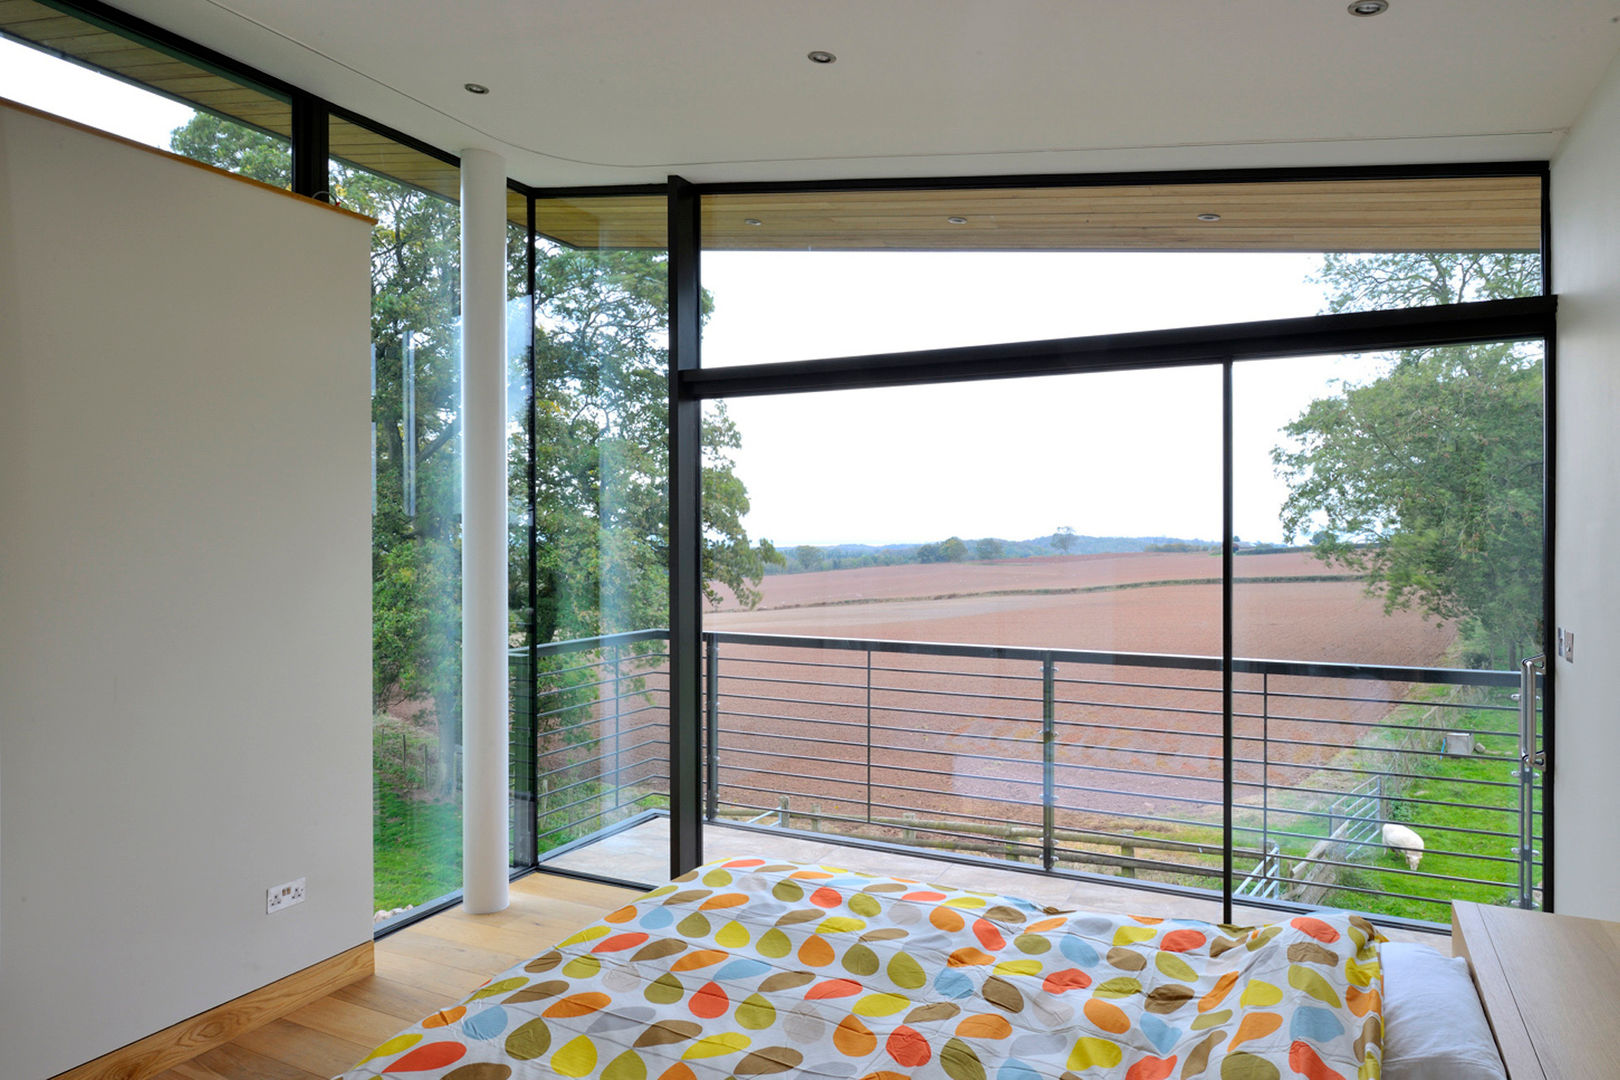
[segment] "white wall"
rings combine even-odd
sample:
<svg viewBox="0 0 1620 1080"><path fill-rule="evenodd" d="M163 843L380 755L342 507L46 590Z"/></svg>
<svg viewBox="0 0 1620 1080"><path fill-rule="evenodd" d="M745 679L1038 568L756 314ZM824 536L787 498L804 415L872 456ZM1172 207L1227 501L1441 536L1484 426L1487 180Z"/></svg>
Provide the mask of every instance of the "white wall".
<svg viewBox="0 0 1620 1080"><path fill-rule="evenodd" d="M44 1078L370 939L368 231L365 221L7 108L0 108L0 864L0 1058L6 1080ZM307 903L267 917L266 887L307 876Z"/></svg>
<svg viewBox="0 0 1620 1080"><path fill-rule="evenodd" d="M1557 911L1620 920L1620 661L1620 575L1615 538L1620 535L1620 63L1615 62L1552 162L1553 285L1560 298L1557 351L1557 607L1559 624L1575 633L1574 661L1551 660L1556 701L1555 823Z"/></svg>

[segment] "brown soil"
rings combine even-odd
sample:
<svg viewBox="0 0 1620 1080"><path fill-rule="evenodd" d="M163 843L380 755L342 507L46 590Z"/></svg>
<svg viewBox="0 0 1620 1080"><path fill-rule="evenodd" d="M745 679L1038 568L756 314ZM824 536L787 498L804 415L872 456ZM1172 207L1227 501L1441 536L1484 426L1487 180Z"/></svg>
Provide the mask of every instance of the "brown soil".
<svg viewBox="0 0 1620 1080"><path fill-rule="evenodd" d="M828 832L850 828L831 819L949 819L973 827L1040 826L1042 796L1042 667L1036 660L925 655L861 648L814 649L721 643L719 674L720 803L771 810L787 795L798 827L812 811L826 816ZM703 628L714 631L1218 657L1221 649L1219 584L1152 585L1076 592L1101 586L1216 577L1220 561L1198 553L1094 556L824 572L768 578L759 609L708 612ZM1217 823L1222 790L1220 676L1217 672L1066 660L1055 667L1055 789L1058 826L1123 834L1164 831L1154 817L1205 825ZM1242 581L1246 578L1297 578L1334 572L1303 553L1240 557L1234 607L1235 653L1241 657L1414 666L1440 663L1455 633L1404 611L1388 616L1357 580ZM1262 775L1274 787L1302 783L1341 749L1366 735L1412 687L1358 680L1272 676L1239 675L1235 682L1236 796L1256 803ZM1361 777L1345 774L1334 786L1349 786ZM866 835L902 835L876 826ZM1016 589L1067 590L1004 595Z"/></svg>
<svg viewBox="0 0 1620 1080"><path fill-rule="evenodd" d="M881 599L910 598L924 599L956 595L1019 591L1092 589L1139 582L1204 580L1218 582L1222 566L1218 555L1206 553L1127 553L1044 557L983 562L920 564L776 575L765 578L761 586L763 598L757 610L828 604L858 603ZM1234 564L1237 578L1342 575L1345 571L1321 562L1305 551L1236 557ZM719 610L732 612L740 607L728 592Z"/></svg>

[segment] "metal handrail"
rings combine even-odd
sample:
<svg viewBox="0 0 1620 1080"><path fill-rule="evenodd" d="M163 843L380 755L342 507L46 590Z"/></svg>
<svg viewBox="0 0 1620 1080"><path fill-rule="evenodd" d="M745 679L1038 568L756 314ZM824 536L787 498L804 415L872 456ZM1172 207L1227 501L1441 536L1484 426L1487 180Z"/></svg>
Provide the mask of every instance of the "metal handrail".
<svg viewBox="0 0 1620 1080"><path fill-rule="evenodd" d="M1181 740L1220 737L1213 731L1177 729L1178 717L1220 718L1221 710L1197 707L1185 696L1220 693L1219 687L1137 679L1077 678L1060 670L1065 665L1219 674L1221 657L708 631L703 634L702 815L715 822L726 805L753 811L752 828L771 816L840 826L837 836L857 837L865 830L930 837L926 847L948 847L953 836L975 850L1036 859L1046 872L1077 873L1059 864L1109 859L1064 847L1074 813L1141 822L1141 828L1209 828L1209 820L1151 811L1167 803L1192 816L1222 804L1185 786L1219 778L1165 773L1148 761L1221 762L1224 756L1180 749ZM1366 708L1422 707L1430 718L1461 709L1500 713L1515 708L1488 701L1418 700L1379 690L1337 694L1277 685L1271 677L1499 689L1535 686L1529 666L1517 672L1238 658L1231 670L1262 678L1232 691L1254 709L1234 712L1236 745L1265 749L1262 755L1233 757L1234 785L1258 801L1235 804L1236 813L1258 815L1254 825L1235 825L1233 835L1260 836L1270 847L1239 887L1248 903L1256 893L1275 900L1280 858L1297 868L1365 865L1315 854L1284 856L1274 840L1319 841L1309 822L1345 823L1345 813L1312 808L1310 800L1343 797L1329 776L1401 783L1430 780L1487 794L1491 788L1518 790L1518 808L1403 793L1387 796L1411 807L1455 808L1520 817L1518 832L1434 824L1447 834L1520 840L1511 857L1429 848L1429 857L1473 860L1477 866L1518 863L1518 883L1440 872L1390 871L1414 879L1512 887L1521 903L1531 904L1537 867L1535 813L1521 813L1534 799L1534 773L1546 759L1527 749L1513 780L1432 776L1399 764L1456 755L1412 744L1414 735L1438 730L1423 722L1403 723L1388 715L1359 718ZM655 721L624 729L622 719L659 709L654 696L667 694L658 665L668 652L633 653L627 647L667 639L663 630L651 629L537 646L535 657L583 655L583 661L538 677L598 669L604 674L556 691L580 693L582 701L542 711L530 702L536 720L562 714L586 716L539 732L542 759L568 749L585 757L542 773L534 782L566 772L572 781L533 806L538 819L604 800L603 809L580 820L600 819L667 791L656 774L626 777L668 760L659 740L637 741L630 750L653 750L646 759L606 768L598 760L617 761L622 736L661 726ZM949 780L979 785L956 798L988 813L950 811L940 822L909 821L903 828L880 813L918 810L904 795L950 789ZM1033 670L970 670L874 663L879 656L925 656L1035 664ZM894 754L963 758L1016 766L1015 776L895 763ZM1132 857L1114 860L1119 867L1209 880L1221 876L1211 865ZM1357 804L1358 824L1345 852L1379 844L1375 831L1386 810L1381 796ZM1091 686L1167 696L1165 701L1107 701L1108 693L1063 696L1062 686ZM1003 828L1021 808L1031 814L1029 841L977 833L970 838L961 830ZM1536 748L1534 693L1519 694L1520 747ZM729 719L811 725L787 735L745 730L721 722ZM1131 848L1155 848L1152 835L1085 829L1088 834ZM839 791L821 797L828 809L790 810L784 792ZM1146 813L1122 808L1086 810L1092 798L1143 798ZM1312 701L1351 708L1341 717L1300 715ZM1150 712L1167 718L1149 727L1105 720L1111 711L1121 720ZM1354 895L1409 895L1334 881L1332 888ZM1343 731L1348 742L1311 737L1310 726ZM1178 740L1175 746L1145 742L1111 744L1109 736ZM1474 727L1475 737L1512 738L1514 731ZM1298 805L1272 805L1271 791L1306 801ZM939 731L912 718L944 719L951 730ZM1179 786L1154 790L1152 780L1171 775ZM829 662L832 655L864 655L864 663ZM1373 745L1366 737L1381 732L1399 744ZM553 798L563 791L583 794L558 807ZM1295 703L1286 714L1271 711L1274 699ZM1270 778L1279 770L1301 782L1277 784ZM1271 814L1297 823L1292 829L1269 824ZM1498 753L1475 760L1514 763L1514 758ZM799 689L812 687L837 694L830 700ZM758 737L777 740L775 748L744 742ZM949 697L958 708L928 707ZM542 833L565 834L581 821ZM778 767L744 762L771 757ZM748 664L746 671L730 671L726 662ZM776 776L775 787L749 781ZM1094 775L1101 786L1073 782ZM1353 751L1360 760L1333 759ZM1070 736L1091 728L1092 738ZM1435 896L1409 898L1439 904ZM779 767L803 763L801 772Z"/></svg>

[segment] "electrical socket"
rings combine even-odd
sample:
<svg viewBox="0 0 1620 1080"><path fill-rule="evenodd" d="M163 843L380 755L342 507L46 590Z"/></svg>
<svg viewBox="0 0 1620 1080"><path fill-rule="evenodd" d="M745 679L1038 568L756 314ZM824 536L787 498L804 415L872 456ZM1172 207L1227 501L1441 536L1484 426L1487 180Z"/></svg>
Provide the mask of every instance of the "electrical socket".
<svg viewBox="0 0 1620 1080"><path fill-rule="evenodd" d="M266 914L273 914L290 906L301 903L305 900L306 890L306 879L302 877L295 880L267 889Z"/></svg>

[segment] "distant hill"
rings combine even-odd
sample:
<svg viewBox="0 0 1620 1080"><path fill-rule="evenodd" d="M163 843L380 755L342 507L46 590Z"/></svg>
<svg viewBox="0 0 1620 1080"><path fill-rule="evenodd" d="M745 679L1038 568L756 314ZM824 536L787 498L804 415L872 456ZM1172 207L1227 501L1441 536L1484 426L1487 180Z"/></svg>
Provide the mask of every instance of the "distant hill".
<svg viewBox="0 0 1620 1080"><path fill-rule="evenodd" d="M1120 537L1072 534L1063 537L1056 533L1024 540L1009 540L993 537L968 539L953 537L938 541L876 545L852 543L820 546L802 545L779 548L787 560L784 566L768 566L766 572L772 574L922 563L982 561L1053 556L1158 551L1201 551L1219 547L1219 541L1161 536Z"/></svg>

